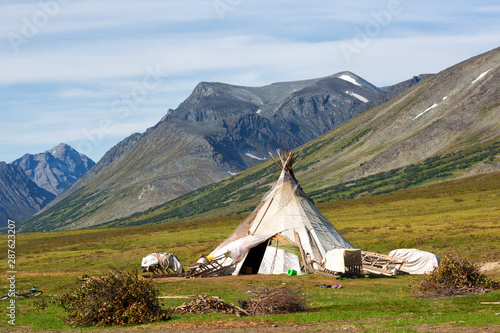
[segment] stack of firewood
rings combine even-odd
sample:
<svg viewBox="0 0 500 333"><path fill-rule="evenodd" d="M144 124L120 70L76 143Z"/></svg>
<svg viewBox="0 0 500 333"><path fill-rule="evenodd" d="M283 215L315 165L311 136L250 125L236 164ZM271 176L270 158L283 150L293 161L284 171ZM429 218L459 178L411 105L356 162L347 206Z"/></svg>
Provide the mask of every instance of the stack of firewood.
<svg viewBox="0 0 500 333"><path fill-rule="evenodd" d="M299 291L288 287L281 287L275 288L263 287L255 291L255 295L251 300L245 301L239 301L239 306L225 303L220 297L214 296L207 297L207 296L198 295L187 304L185 303L173 310L173 314L194 314L217 313L225 313L234 314L237 316L251 316L256 315L279 314L294 312L305 311L305 299Z"/></svg>
<svg viewBox="0 0 500 333"><path fill-rule="evenodd" d="M190 303L186 304L185 303L178 307L174 309L173 313L178 314L193 314L216 313L224 313L237 314L238 310L235 306L225 303L220 297L214 296L206 297L208 296L197 295Z"/></svg>

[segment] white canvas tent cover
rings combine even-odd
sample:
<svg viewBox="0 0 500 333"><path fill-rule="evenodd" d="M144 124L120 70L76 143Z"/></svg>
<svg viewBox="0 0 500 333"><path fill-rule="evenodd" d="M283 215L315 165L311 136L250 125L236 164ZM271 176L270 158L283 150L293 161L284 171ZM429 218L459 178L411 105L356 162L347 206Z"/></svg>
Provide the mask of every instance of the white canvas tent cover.
<svg viewBox="0 0 500 333"><path fill-rule="evenodd" d="M221 244L209 255L215 257L222 254L235 251L244 252L243 256L236 256L240 261L233 274L238 274L249 250L242 251L241 244L243 238L246 244L254 244L252 248L263 243L273 236L278 234L290 244L298 246L295 232L299 236L301 248L314 260L320 262L325 257L327 252L335 248L348 249L354 248L333 226L319 211L314 205L311 199L306 195L293 175L287 168L283 167L280 177L271 189L264 196L260 204L246 220ZM285 259L285 253L280 260L276 254L274 267L281 267L281 271L286 270Z"/></svg>
<svg viewBox="0 0 500 333"><path fill-rule="evenodd" d="M439 266L440 259L435 254L428 252L416 249L397 249L390 252L389 255L390 256L401 258L405 260L405 262L402 266L400 270L406 272L410 274L425 274L431 272L434 268Z"/></svg>

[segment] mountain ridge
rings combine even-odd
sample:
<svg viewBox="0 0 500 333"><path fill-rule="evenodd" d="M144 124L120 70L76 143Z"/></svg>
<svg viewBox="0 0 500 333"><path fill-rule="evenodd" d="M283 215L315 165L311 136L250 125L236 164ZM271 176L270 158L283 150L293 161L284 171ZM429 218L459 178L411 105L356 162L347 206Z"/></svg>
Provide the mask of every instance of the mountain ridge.
<svg viewBox="0 0 500 333"><path fill-rule="evenodd" d="M420 82L392 100L368 110L340 126L302 146L302 158L295 169L295 174L308 194L315 200L321 202L390 192L440 181L500 170L500 62L500 47L448 68ZM249 212L258 202L277 176L278 171L270 161L246 171L179 197L166 203L137 214L104 224L108 226L164 222L172 219L221 216Z"/></svg>
<svg viewBox="0 0 500 333"><path fill-rule="evenodd" d="M261 163L268 158L268 153L281 146L296 147L324 133L363 112L374 103L380 103L385 92L348 71L317 79L277 83L261 87L244 87L221 83L200 82L188 98L174 110L170 110L157 124L142 134L127 138L131 144L119 143L116 147L124 146L103 162L99 161L83 179L63 192L61 196L30 221L39 219L44 221L59 220L58 228L88 227L108 220L142 211ZM59 218L64 215L64 222Z"/></svg>

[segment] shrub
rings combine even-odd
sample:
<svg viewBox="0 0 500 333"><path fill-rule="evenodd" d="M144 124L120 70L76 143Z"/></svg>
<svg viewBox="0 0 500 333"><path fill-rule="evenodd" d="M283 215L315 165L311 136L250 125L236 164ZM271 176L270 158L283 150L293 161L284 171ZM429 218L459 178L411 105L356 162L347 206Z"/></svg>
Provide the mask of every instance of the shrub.
<svg viewBox="0 0 500 333"><path fill-rule="evenodd" d="M499 289L499 284L487 278L484 274L480 273L478 267L467 260L458 258L448 254L441 261L439 267L435 268L432 272L425 276L423 281L420 284L416 293L418 296L437 297L442 297L467 294L482 293L492 289Z"/></svg>
<svg viewBox="0 0 500 333"><path fill-rule="evenodd" d="M112 326L133 325L156 321L170 319L170 311L161 309L158 299L158 292L151 281L140 278L135 271L126 272L118 270L101 277L91 278L87 280L78 288L72 292L65 293L58 298L59 303L70 315L62 321L72 326Z"/></svg>

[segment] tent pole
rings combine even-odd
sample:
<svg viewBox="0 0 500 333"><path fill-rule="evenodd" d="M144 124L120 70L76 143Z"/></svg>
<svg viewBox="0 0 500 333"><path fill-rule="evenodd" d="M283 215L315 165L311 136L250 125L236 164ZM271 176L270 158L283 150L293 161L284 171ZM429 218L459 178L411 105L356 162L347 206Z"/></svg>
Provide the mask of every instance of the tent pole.
<svg viewBox="0 0 500 333"><path fill-rule="evenodd" d="M309 231L311 230L307 230L312 243L320 260L321 263L323 260L323 259L320 252L316 242L314 238L313 237L312 233Z"/></svg>
<svg viewBox="0 0 500 333"><path fill-rule="evenodd" d="M304 253L303 249L301 245L300 238L297 232L295 230L295 235L298 247L299 247L300 252L302 261L304 265L304 268L306 273L309 273L308 265L307 264Z"/></svg>

